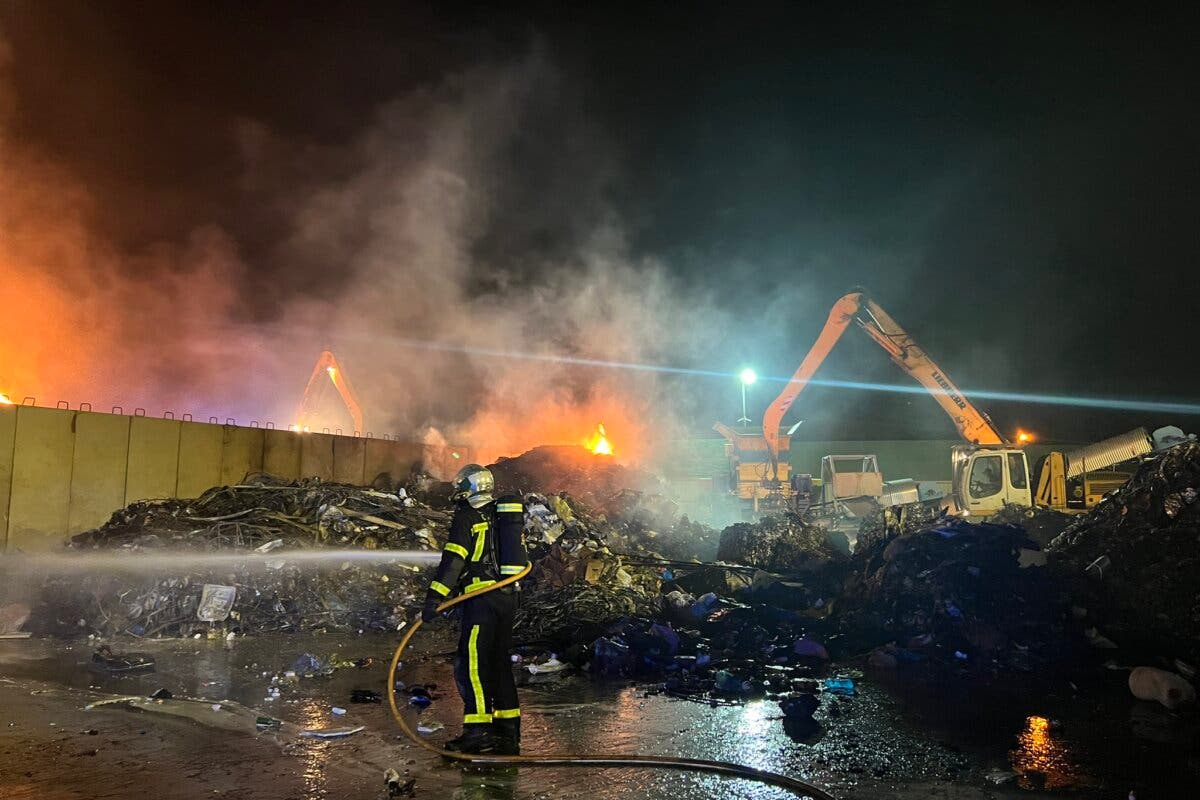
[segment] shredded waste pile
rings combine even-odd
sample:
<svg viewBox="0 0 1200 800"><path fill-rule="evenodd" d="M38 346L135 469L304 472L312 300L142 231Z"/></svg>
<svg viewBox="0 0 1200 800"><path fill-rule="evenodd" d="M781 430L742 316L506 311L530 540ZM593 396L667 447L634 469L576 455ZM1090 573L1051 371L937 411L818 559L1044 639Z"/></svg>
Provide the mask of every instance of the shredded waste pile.
<svg viewBox="0 0 1200 800"><path fill-rule="evenodd" d="M1051 544L1051 551L1069 571L1078 604L1086 608L1090 623L1101 627L1105 634L1121 645L1150 640L1172 642L1192 660L1200 658L1200 444L1189 440L1142 464L1130 481L1064 530Z"/></svg>
<svg viewBox="0 0 1200 800"><path fill-rule="evenodd" d="M548 496L532 494L526 496L526 545L533 567L525 586L517 618L516 635L520 641L561 645L597 634L602 627L628 615L654 615L661 609L660 574L658 568L638 565L638 557L626 554L640 549L637 542L621 535L604 515L563 494Z"/></svg>
<svg viewBox="0 0 1200 800"><path fill-rule="evenodd" d="M1037 661L1057 655L1054 644L1063 638L1055 634L1065 611L1062 599L1055 594L1044 566L1044 554L1022 529L1010 525L974 524L948 517L908 530L897 529L889 536L878 537L856 549L842 599L848 610L842 620L843 626L889 639L892 643L876 660L882 665L934 656L951 660L1028 669Z"/></svg>
<svg viewBox="0 0 1200 800"><path fill-rule="evenodd" d="M212 488L195 500L142 501L116 512L103 527L78 535L69 545L75 551L104 550L135 554L180 553L180 568L156 575L130 572L49 577L44 583L27 627L34 632L58 635L97 635L178 636L209 631L216 620L245 632L345 629L395 629L416 597L425 591L421 569L398 562L335 561L318 569L268 553L314 550L398 550L437 551L445 540L451 513L426 507L409 497L404 489L388 492L310 480L287 483L262 474L249 476L242 485ZM247 553L247 562L222 567L189 566L186 553ZM220 619L203 620L207 585L232 596L220 605Z"/></svg>
<svg viewBox="0 0 1200 800"><path fill-rule="evenodd" d="M1037 506L1027 507L1006 503L999 512L991 517L989 521L996 524L1005 524L1022 528L1028 537L1044 549L1055 538L1067 528L1076 517L1050 508Z"/></svg>
<svg viewBox="0 0 1200 800"><path fill-rule="evenodd" d="M717 558L722 561L752 566L771 571L788 572L818 569L841 559L841 553L833 546L827 529L808 523L799 514L785 513L766 517L758 523L737 523L726 528L721 534Z"/></svg>
<svg viewBox="0 0 1200 800"><path fill-rule="evenodd" d="M621 539L614 544L626 546L628 552L651 554L667 559L683 561L711 561L716 559L721 532L704 524L690 520L673 500L660 493L649 493L625 488L605 502L604 510L614 529L609 536Z"/></svg>

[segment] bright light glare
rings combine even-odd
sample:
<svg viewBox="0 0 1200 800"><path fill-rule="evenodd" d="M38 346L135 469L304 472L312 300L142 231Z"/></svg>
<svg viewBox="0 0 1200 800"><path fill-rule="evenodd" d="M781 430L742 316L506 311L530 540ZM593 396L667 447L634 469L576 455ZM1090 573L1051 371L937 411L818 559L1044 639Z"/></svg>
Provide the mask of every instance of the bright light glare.
<svg viewBox="0 0 1200 800"><path fill-rule="evenodd" d="M744 368L740 374L740 379L743 384L747 385L751 385L756 382L758 377L755 371L750 368Z"/></svg>
<svg viewBox="0 0 1200 800"><path fill-rule="evenodd" d="M389 337L388 341L398 346L429 351L462 353L466 355L553 363L726 380L736 376L724 371L619 361L542 353L529 353L399 337ZM1200 415L1200 403L1192 402L1130 398L1094 397L1015 392L991 390L980 387L960 388L961 393L972 400L985 400L1144 412L1158 414ZM943 394L919 385L906 385L814 378L807 385L916 395ZM789 384L793 378L780 376L763 376L763 380L777 384ZM274 331L302 336L306 332L301 329L275 326Z"/></svg>

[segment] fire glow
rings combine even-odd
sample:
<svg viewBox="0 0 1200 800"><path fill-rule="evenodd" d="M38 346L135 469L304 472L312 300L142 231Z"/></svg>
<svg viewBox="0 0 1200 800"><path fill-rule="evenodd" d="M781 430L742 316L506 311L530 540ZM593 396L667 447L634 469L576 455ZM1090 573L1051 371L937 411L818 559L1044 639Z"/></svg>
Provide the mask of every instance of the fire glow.
<svg viewBox="0 0 1200 800"><path fill-rule="evenodd" d="M13 401L4 393L0 393L0 405L14 405Z"/></svg>
<svg viewBox="0 0 1200 800"><path fill-rule="evenodd" d="M585 442L584 446L595 455L612 456L613 452L612 446L607 437L607 434L603 423L597 424L596 430Z"/></svg>

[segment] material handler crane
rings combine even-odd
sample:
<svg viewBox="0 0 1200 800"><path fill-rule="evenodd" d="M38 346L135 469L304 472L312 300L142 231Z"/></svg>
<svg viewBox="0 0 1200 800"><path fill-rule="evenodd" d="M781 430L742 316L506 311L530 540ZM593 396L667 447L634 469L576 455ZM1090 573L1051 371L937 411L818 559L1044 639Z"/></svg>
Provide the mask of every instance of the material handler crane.
<svg viewBox="0 0 1200 800"><path fill-rule="evenodd" d="M784 440L779 429L784 416L852 322L887 352L892 361L927 389L947 414L966 443L952 449L953 497L958 512L974 516L988 516L1007 503L1025 506L1042 505L1068 510L1067 478L1082 478L1072 505L1088 507L1124 481L1119 475L1088 485L1087 472L1105 469L1149 452L1154 448L1144 428L1069 453L1051 452L1040 462L1035 489L1025 449L1007 439L985 413L976 408L933 360L894 319L860 289L842 296L835 304L817 340L788 383L763 414L763 429L772 481L779 482L779 456Z"/></svg>
<svg viewBox="0 0 1200 800"><path fill-rule="evenodd" d="M329 384L334 387L351 418L355 437L363 435L365 430L362 409L341 365L331 350L327 349L320 353L295 414L295 421L292 430L307 432L323 403Z"/></svg>

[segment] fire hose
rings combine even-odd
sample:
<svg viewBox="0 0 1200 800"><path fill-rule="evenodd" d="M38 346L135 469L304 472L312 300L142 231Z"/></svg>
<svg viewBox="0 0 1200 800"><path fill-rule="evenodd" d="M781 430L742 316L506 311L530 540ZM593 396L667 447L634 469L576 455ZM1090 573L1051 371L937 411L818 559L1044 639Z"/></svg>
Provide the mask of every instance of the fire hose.
<svg viewBox="0 0 1200 800"><path fill-rule="evenodd" d="M445 750L421 738L410 726L401 712L396 699L395 674L407 645L423 622L418 618L407 630L396 649L389 668L387 692L391 712L403 732L413 743L438 756L479 765L526 765L559 767L572 766L595 767L655 767L704 772L758 781L793 791L798 795L816 800L836 800L833 796L821 789L798 779L747 766L718 761L657 756L631 755L506 755L472 754ZM452 598L437 606L437 612L441 613L462 602L502 588L518 581L529 573L531 566L527 565L522 572L504 579L486 588Z"/></svg>

